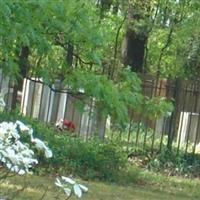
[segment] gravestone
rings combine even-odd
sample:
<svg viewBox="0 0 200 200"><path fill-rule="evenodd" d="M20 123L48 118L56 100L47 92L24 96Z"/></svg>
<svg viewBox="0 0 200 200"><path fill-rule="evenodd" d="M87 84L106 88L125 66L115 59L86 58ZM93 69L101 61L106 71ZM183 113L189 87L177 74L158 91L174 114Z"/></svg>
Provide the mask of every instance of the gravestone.
<svg viewBox="0 0 200 200"><path fill-rule="evenodd" d="M5 77L2 72L2 69L0 69L0 92L4 94L4 100L6 104L6 109L9 110L11 109L12 98L13 90L14 89L9 86L9 77Z"/></svg>
<svg viewBox="0 0 200 200"><path fill-rule="evenodd" d="M197 130L198 126L199 117L200 117L198 113L185 112L181 112L180 117L179 123L178 134L177 141L180 141L180 144L183 144L187 142L187 138L190 142L194 143L197 138L197 141L195 142L199 143L200 141L200 135Z"/></svg>
<svg viewBox="0 0 200 200"><path fill-rule="evenodd" d="M24 115L40 119L41 121L48 122L56 123L60 119L64 118L70 120L75 124L76 130L81 136L85 137L89 137L93 134L96 133L102 137L104 136L106 119L104 118L100 118L100 116L94 115L94 101L89 100L88 103L84 107L84 111L80 111L77 106L77 99L70 94L63 93L54 91L46 85L33 81L25 79L22 94L21 110ZM53 89L58 89L58 82L53 85Z"/></svg>

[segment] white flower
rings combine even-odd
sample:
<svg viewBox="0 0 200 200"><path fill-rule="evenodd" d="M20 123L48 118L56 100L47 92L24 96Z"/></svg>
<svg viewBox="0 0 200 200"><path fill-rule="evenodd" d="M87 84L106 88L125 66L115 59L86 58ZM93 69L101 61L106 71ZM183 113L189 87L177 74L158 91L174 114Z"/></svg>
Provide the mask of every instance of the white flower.
<svg viewBox="0 0 200 200"><path fill-rule="evenodd" d="M4 129L6 132L11 131L9 132L15 131L16 127L16 125L12 122L2 122L0 125L0 127Z"/></svg>
<svg viewBox="0 0 200 200"><path fill-rule="evenodd" d="M89 189L85 186L81 184L76 183L74 180L68 177L63 176L62 175L61 180L57 178L55 184L56 185L64 190L64 192L68 195L66 196L70 196L72 193L73 192L75 196L78 196L76 197L81 198L83 193L83 192L87 192L88 190Z"/></svg>
<svg viewBox="0 0 200 200"><path fill-rule="evenodd" d="M47 147L46 146L45 150L44 154L45 152L45 157L48 158L52 158L53 154L51 150Z"/></svg>
<svg viewBox="0 0 200 200"><path fill-rule="evenodd" d="M63 187L63 185L57 177L56 180L55 185L57 185L59 187Z"/></svg>
<svg viewBox="0 0 200 200"><path fill-rule="evenodd" d="M88 188L85 186L81 184L79 184L79 186L83 192L88 192Z"/></svg>
<svg viewBox="0 0 200 200"><path fill-rule="evenodd" d="M29 129L28 134L32 139L33 137L33 129Z"/></svg>
<svg viewBox="0 0 200 200"><path fill-rule="evenodd" d="M16 139L14 140L18 140L20 137L20 136L17 131L16 129L14 130L12 130L10 134L12 134L10 135Z"/></svg>
<svg viewBox="0 0 200 200"><path fill-rule="evenodd" d="M27 132L25 131L29 132L30 128L20 121L18 120L17 119L16 123L19 127L19 129L23 132Z"/></svg>
<svg viewBox="0 0 200 200"><path fill-rule="evenodd" d="M28 171L26 171L22 169L21 169L17 172L19 175L23 175ZM16 172L16 171L15 170L15 172Z"/></svg>
<svg viewBox="0 0 200 200"><path fill-rule="evenodd" d="M80 199L82 196L82 191L80 187L79 188L79 184L74 184L73 188L74 190L75 195L79 197Z"/></svg>
<svg viewBox="0 0 200 200"><path fill-rule="evenodd" d="M51 150L46 146L44 142L37 138L33 138L32 136L31 141L31 142L35 144L35 147L39 150L40 150L44 151L46 159L47 158L51 158L53 155Z"/></svg>
<svg viewBox="0 0 200 200"><path fill-rule="evenodd" d="M33 168L37 163L38 165L38 160L34 158L34 153L27 145L22 143L20 140L21 139L19 133L17 128L18 126L22 133L23 132L27 132L30 136L31 142L34 142L38 148L44 151L45 157L49 158L52 157L52 151L40 140L36 138L34 140L33 135L33 130L28 128L29 127L25 125L21 122L16 120L16 123L10 122L4 122L0 123L0 162L4 165L12 172L19 173L17 174L22 175L29 172L30 168Z"/></svg>
<svg viewBox="0 0 200 200"><path fill-rule="evenodd" d="M70 196L71 194L71 189L67 188L63 188L65 193L66 193L67 196Z"/></svg>
<svg viewBox="0 0 200 200"><path fill-rule="evenodd" d="M44 150L44 149L46 146L44 142L37 138L31 138L31 142L34 143L35 147L39 150Z"/></svg>
<svg viewBox="0 0 200 200"><path fill-rule="evenodd" d="M67 183L72 184L70 185L74 185L76 182L70 178L69 177L61 176L62 180L63 180Z"/></svg>

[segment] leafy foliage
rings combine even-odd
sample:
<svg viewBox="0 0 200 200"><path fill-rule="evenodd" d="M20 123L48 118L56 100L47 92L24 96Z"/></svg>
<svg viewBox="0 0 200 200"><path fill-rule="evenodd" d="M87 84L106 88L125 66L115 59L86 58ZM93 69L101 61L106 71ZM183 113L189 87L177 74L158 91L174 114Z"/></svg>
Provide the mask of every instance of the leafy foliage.
<svg viewBox="0 0 200 200"><path fill-rule="evenodd" d="M145 115L150 118L158 118L165 115L167 116L168 115L172 112L174 108L172 102L166 99L167 98L159 97L154 97L150 99L147 98L149 97L146 97L147 99L144 103L143 107Z"/></svg>
<svg viewBox="0 0 200 200"><path fill-rule="evenodd" d="M1 55L0 66L6 75L9 75L16 83L26 75L40 77L45 83L52 84L57 79L61 80L62 84L62 88L67 86L75 92L83 88L86 98L95 99L96 111L106 116L109 115L118 123L122 125L128 121L130 109L134 109L138 112L141 112L143 105L152 105L160 100L159 107L154 106L151 110L155 113L149 115L153 116L165 113L172 108L164 103L163 99L151 100L141 95L141 82L137 76L127 68L123 67L120 48L124 35L126 28L131 26L136 33L149 38L149 48L153 50L147 55L147 59L150 71L157 71L150 66L155 63L159 53L165 45L164 41L168 34L168 30L167 19L173 21L169 14L174 15L181 5L172 3L169 4L169 12L166 13L166 19L164 23L163 18L165 5L164 2L159 3L160 13L155 20L155 28L151 17L152 17L157 5L153 0L143 4L139 1L121 2L110 1L105 7L105 3L101 2L102 7L93 1L68 1L60 0L59 2L46 0L41 2L31 1L18 1L14 2L10 0L0 2L1 9L0 14L2 21L0 24L0 57ZM165 59L169 66L173 66L175 43L170 50L170 58ZM135 8L134 13L129 13L134 16L142 16L137 21L136 18L131 19L127 16L130 6ZM27 49L27 56L23 58L22 51L23 47ZM163 65L162 70L167 71L167 67ZM176 68L178 74L180 68ZM160 44L159 48L155 45Z"/></svg>
<svg viewBox="0 0 200 200"><path fill-rule="evenodd" d="M183 152L179 152L179 155L175 150L171 152L170 152L166 149L164 149L160 154L152 159L148 164L149 169L153 171L165 172L163 174L175 176L173 175L179 175L187 177L198 177L200 176L199 172L200 166L199 160L200 161L199 155L193 156L195 155L185 154Z"/></svg>
<svg viewBox="0 0 200 200"><path fill-rule="evenodd" d="M40 169L35 169L37 173L42 173L42 168L45 167L47 171L51 170L53 172L60 172L69 174L72 173L86 179L103 179L109 181L114 180L115 176L122 170L126 169L127 160L126 155L124 151L117 142L111 141L104 142L97 138L93 138L87 141L84 141L80 138L73 137L66 134L57 133L55 129L50 126L48 128L45 124L38 122L36 119L35 121L15 114L0 113L0 121L8 120L9 121L15 121L16 118L19 119L25 123L29 123L34 130L35 135L39 138L46 141L49 147L53 153L53 157L49 160L44 159L43 156L40 156L40 152L38 152L40 167Z"/></svg>
<svg viewBox="0 0 200 200"><path fill-rule="evenodd" d="M181 176L189 178L199 178L200 176L199 172L200 166L200 159L199 154L194 155L191 153L186 153L180 149L179 153L176 148L172 148L174 149L170 150L166 148L161 149L163 150L157 152L153 154L148 150L145 151L141 149L138 149L129 154L129 162L142 168L148 169L148 170L153 172L160 173L167 176Z"/></svg>

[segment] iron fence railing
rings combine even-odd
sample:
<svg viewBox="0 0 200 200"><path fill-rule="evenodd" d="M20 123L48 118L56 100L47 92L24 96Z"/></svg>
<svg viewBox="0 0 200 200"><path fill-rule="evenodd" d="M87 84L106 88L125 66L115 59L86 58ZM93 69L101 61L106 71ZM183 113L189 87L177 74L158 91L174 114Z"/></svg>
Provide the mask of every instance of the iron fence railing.
<svg viewBox="0 0 200 200"><path fill-rule="evenodd" d="M75 125L77 135L87 138L98 131L102 137L112 138L117 137L122 139L120 140L130 148L137 148L148 149L152 152L161 150L164 146L168 146L168 148L176 148L177 154L181 149L185 152L190 152L194 154L200 151L200 86L199 82L178 80L157 80L151 77L142 77L142 93L150 98L157 96L168 98L174 102L174 110L169 116L152 119L148 118L142 114L135 114L133 109L130 113L130 121L126 128L122 131L112 129L111 132L107 126L109 120L103 119L99 123L99 119L95 114L95 100L92 98L85 98L83 91L76 93L73 93L67 87L61 90L59 80L50 86L43 83L40 79L34 78L28 78L24 79L23 90L18 95L17 101L23 115L38 119L46 123L54 123L61 118L71 120ZM5 92L6 111L11 110L13 90L13 85L11 81L0 72L0 92ZM83 107L80 111L78 103L81 101L85 102Z"/></svg>

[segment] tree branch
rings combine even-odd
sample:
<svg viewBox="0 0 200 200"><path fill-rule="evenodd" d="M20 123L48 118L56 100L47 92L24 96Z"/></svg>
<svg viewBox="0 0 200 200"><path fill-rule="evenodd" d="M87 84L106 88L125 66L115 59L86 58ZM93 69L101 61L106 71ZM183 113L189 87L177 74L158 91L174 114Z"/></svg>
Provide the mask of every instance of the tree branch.
<svg viewBox="0 0 200 200"><path fill-rule="evenodd" d="M116 67L117 54L118 46L118 41L120 32L124 24L127 17L127 13L126 13L123 20L122 21L119 27L118 27L115 39L114 53L113 68L111 65L112 70L111 68L110 76L111 80L113 78L115 69Z"/></svg>
<svg viewBox="0 0 200 200"><path fill-rule="evenodd" d="M73 52L74 53L72 53L75 58L79 60L78 61L81 63L79 64L91 65L89 66L96 64L98 63L96 63L91 61L89 62L86 61L81 58L80 55L77 54ZM57 40L56 41L56 45L57 45L61 46L66 52L68 50L66 45L70 44L66 42L67 43L62 43L61 41Z"/></svg>

